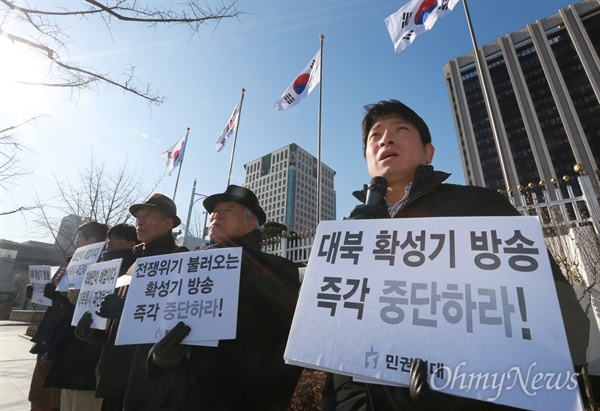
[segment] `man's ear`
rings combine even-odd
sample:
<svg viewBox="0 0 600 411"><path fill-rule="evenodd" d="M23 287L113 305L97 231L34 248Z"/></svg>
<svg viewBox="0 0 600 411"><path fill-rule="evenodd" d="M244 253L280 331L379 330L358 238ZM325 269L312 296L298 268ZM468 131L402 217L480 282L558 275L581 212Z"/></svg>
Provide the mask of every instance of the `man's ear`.
<svg viewBox="0 0 600 411"><path fill-rule="evenodd" d="M174 219L172 217L168 217L167 220L170 220L170 230L173 230L174 226Z"/></svg>
<svg viewBox="0 0 600 411"><path fill-rule="evenodd" d="M255 227L259 227L258 223L258 219L255 217L254 217L247 219L245 222L246 227L248 232L252 231Z"/></svg>
<svg viewBox="0 0 600 411"><path fill-rule="evenodd" d="M429 164L431 163L434 155L435 149L435 148L431 143L427 143L425 146L425 150L426 154L427 162Z"/></svg>

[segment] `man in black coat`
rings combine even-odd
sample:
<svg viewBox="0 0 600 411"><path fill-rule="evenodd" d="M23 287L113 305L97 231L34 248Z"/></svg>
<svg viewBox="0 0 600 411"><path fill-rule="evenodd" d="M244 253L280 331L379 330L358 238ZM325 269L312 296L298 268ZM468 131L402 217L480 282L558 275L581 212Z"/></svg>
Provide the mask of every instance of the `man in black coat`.
<svg viewBox="0 0 600 411"><path fill-rule="evenodd" d="M136 220L135 224L137 237L140 243L133 249L137 258L189 251L185 248L177 246L172 233L172 229L181 223L175 203L168 197L159 193L151 194L143 203L131 205L129 210ZM153 344L134 345L123 405L123 411L149 411L158 410L161 403L170 384L166 383L160 384L155 380L149 379L146 369L146 359ZM119 293L105 296L97 313L104 317L112 319L120 319L123 308L128 286L124 286L119 289ZM126 275L131 275L133 266Z"/></svg>
<svg viewBox="0 0 600 411"><path fill-rule="evenodd" d="M265 223L266 216L253 192L243 187L230 185L225 192L207 197L204 201L205 209L211 213L209 231L211 243L207 248L243 247L240 281L236 339L219 341L218 347L192 347L179 344L191 329L181 322L165 337L154 346L148 359L149 374L159 379L174 375L170 394L163 406L167 410L253 411L287 411L292 396L302 369L284 363L283 356L299 290L299 277L297 267L287 259L265 253L260 250L261 234L259 226Z"/></svg>
<svg viewBox="0 0 600 411"><path fill-rule="evenodd" d="M71 324L75 308L76 295L71 296L71 301L59 292L53 282L45 286L44 295L54 301L60 301L62 305L63 319L54 326L50 336L45 340L44 345L48 348L44 358L54 362L44 381L44 387L61 388L61 411L76 411L84 409L88 411L100 411L102 400L95 398L95 370L100 354L100 349L84 342L77 338L74 333L75 329ZM105 242L108 226L99 222L91 221L78 226L75 240L75 244L77 248L96 243Z"/></svg>
<svg viewBox="0 0 600 411"><path fill-rule="evenodd" d="M100 347L100 356L96 368L96 391L95 396L102 399L102 406L101 411L122 411L125 391L130 368L131 360L135 346L128 345L116 346L114 344L119 323L119 319L108 319L105 331L91 328L92 322L92 316L90 312L86 312L79 321L74 334L82 340ZM116 224L109 229L107 235L106 248L103 253L100 261L107 261L121 258L122 262L119 273L119 277L125 274L134 263L136 259L133 249L138 243L135 226L127 224Z"/></svg>
<svg viewBox="0 0 600 411"><path fill-rule="evenodd" d="M427 124L413 110L395 99L364 107L367 111L362 124L363 148L370 177L383 176L389 184L384 196L377 205L359 205L351 213L349 219L439 217L496 216L516 216L520 215L507 199L495 191L480 187L444 184L449 174L434 170L430 164L435 151ZM410 388L404 388L354 382L351 377L334 374L328 374L324 392L324 411L390 411L423 410L507 410L512 408L475 400L433 392L429 388L427 370L423 360L413 360L410 372ZM589 336L589 322L575 296L574 291L554 264L553 274L572 359L576 368L586 363L586 353ZM365 202L367 188L353 193L361 202Z"/></svg>

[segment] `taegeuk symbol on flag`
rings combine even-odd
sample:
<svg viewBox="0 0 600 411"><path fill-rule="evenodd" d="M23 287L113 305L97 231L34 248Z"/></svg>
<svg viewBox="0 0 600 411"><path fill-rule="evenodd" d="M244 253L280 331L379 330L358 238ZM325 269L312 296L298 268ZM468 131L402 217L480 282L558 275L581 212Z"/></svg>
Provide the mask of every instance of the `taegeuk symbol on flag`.
<svg viewBox="0 0 600 411"><path fill-rule="evenodd" d="M451 12L459 0L411 0L396 12L387 17L385 21L387 28L394 45L395 54L398 55L410 45L418 35L431 29L439 17L442 17Z"/></svg>
<svg viewBox="0 0 600 411"><path fill-rule="evenodd" d="M237 127L239 119L239 115L241 100L237 104L232 113L224 129L220 135L215 143L215 151L220 152L224 147L229 138Z"/></svg>
<svg viewBox="0 0 600 411"><path fill-rule="evenodd" d="M316 86L320 82L321 60L321 51L319 50L310 62L296 78L279 99L275 103L275 111L284 110L294 106L304 99Z"/></svg>
<svg viewBox="0 0 600 411"><path fill-rule="evenodd" d="M165 162L167 167L167 172L169 176L174 169L180 165L183 160L184 153L186 141L189 134L190 129L188 127L186 134L173 146L163 153L161 155Z"/></svg>

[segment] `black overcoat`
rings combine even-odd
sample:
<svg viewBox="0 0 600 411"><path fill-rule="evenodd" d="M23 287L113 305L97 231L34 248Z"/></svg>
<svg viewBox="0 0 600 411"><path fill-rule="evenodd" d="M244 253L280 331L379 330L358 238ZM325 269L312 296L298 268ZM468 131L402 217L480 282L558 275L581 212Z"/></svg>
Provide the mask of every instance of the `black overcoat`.
<svg viewBox="0 0 600 411"><path fill-rule="evenodd" d="M243 237L210 246L208 248L243 247L237 325L237 337L233 340L222 340L217 347L193 347L189 357L185 359L176 370L165 373L176 375L169 396L163 406L165 410L253 411L286 411L302 369L284 363L283 356L299 292L299 279L298 268L289 260L260 251L261 232L257 229ZM150 374L157 377L166 374L151 361L151 354L149 360Z"/></svg>

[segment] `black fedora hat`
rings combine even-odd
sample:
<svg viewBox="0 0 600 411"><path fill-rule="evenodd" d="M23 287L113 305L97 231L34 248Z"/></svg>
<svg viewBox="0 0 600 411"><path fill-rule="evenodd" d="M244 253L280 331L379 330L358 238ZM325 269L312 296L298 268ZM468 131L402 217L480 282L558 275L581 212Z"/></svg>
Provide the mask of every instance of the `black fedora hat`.
<svg viewBox="0 0 600 411"><path fill-rule="evenodd" d="M210 213L212 213L216 205L221 202L227 201L231 201L239 203L245 206L253 212L257 218L259 225L263 225L266 221L266 216L264 211L261 207L255 194L250 190L244 187L235 185L229 185L224 193L215 194L207 197L203 202L205 209Z"/></svg>
<svg viewBox="0 0 600 411"><path fill-rule="evenodd" d="M156 193L151 195L142 203L131 205L129 208L130 213L135 216L138 211L143 207L154 207L161 211L165 213L168 217L173 218L173 227L178 226L181 222L180 218L177 215L177 209L175 203L171 199L164 195L159 193Z"/></svg>

